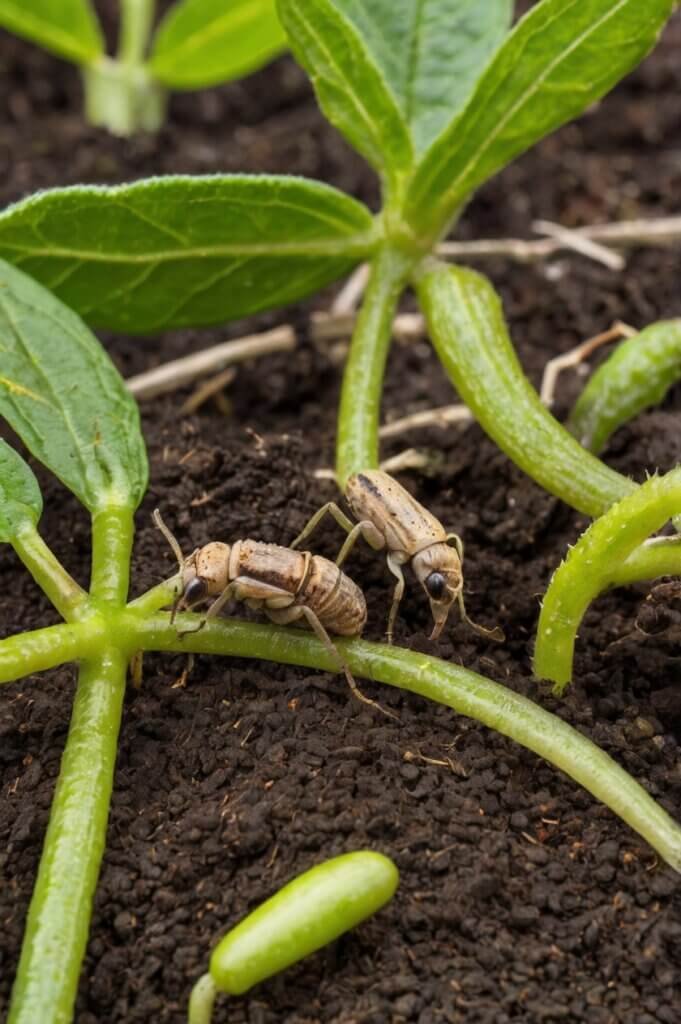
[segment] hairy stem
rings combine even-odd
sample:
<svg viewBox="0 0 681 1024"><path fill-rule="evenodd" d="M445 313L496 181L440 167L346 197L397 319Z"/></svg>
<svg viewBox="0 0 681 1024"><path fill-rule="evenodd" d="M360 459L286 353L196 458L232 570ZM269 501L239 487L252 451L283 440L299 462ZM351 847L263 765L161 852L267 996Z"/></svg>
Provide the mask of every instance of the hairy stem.
<svg viewBox="0 0 681 1024"><path fill-rule="evenodd" d="M379 250L372 264L369 280L360 312L355 327L343 378L337 436L336 470L339 486L343 488L349 476L357 472L378 467L379 459L378 431L384 372L391 339L392 323L409 267L407 259L400 253L385 246Z"/></svg>
<svg viewBox="0 0 681 1024"><path fill-rule="evenodd" d="M554 574L543 601L538 627L534 659L534 672L537 677L550 679L556 683L555 692L562 693L571 677L575 641L579 625L587 608L599 593L614 582L631 582L631 570L648 572L659 568L660 562L655 545L641 548L641 543L681 509L681 467L659 477L653 477L640 486L633 494L619 502L587 529ZM672 545L658 549L668 554L676 550ZM626 566L630 557L634 560Z"/></svg>
<svg viewBox="0 0 681 1024"><path fill-rule="evenodd" d="M18 971L14 984L8 1024L68 1024L72 1018L81 965L88 936L93 896L103 855L126 676L126 660L118 651L110 651L82 664L70 728L53 803L36 885L32 896Z"/></svg>
<svg viewBox="0 0 681 1024"><path fill-rule="evenodd" d="M418 293L436 351L457 390L485 431L514 462L543 487L583 513L597 517L613 504L637 488L632 481L611 469L580 446L573 436L548 412L521 367L509 337L499 298L487 279L469 269L435 264L426 269L417 283Z"/></svg>
<svg viewBox="0 0 681 1024"><path fill-rule="evenodd" d="M46 544L32 523L27 521L14 538L13 546L19 557L33 578L66 621L76 621L87 602L87 594L73 579Z"/></svg>
<svg viewBox="0 0 681 1024"><path fill-rule="evenodd" d="M410 691L453 708L456 712L473 718L511 738L562 769L644 837L665 861L681 872L681 829L627 772L579 732L528 699L484 677L453 664L391 646L357 640L337 641L354 674ZM332 671L338 667L321 642L301 631L232 620L209 621L201 631L178 636L178 631L194 628L200 616L187 614L178 617L177 625L171 626L168 615L159 614L130 627L137 647L152 650L181 651L258 658Z"/></svg>
<svg viewBox="0 0 681 1024"><path fill-rule="evenodd" d="M124 605L127 597L129 582L130 561L134 529L132 510L126 506L107 506L93 515L92 526L92 543L93 555L90 594L95 601L110 603L120 607Z"/></svg>

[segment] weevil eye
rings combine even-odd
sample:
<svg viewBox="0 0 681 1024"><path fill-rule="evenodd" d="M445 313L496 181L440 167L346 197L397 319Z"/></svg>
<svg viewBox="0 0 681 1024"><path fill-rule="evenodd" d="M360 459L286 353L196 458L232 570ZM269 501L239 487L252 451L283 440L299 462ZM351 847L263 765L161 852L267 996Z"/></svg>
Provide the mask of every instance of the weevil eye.
<svg viewBox="0 0 681 1024"><path fill-rule="evenodd" d="M199 577L194 577L187 585L183 594L183 602L189 606L194 604L202 600L207 596L208 586L205 580Z"/></svg>
<svg viewBox="0 0 681 1024"><path fill-rule="evenodd" d="M433 600L438 601L444 597L447 588L445 578L440 572L433 572L425 579L425 587L429 595Z"/></svg>

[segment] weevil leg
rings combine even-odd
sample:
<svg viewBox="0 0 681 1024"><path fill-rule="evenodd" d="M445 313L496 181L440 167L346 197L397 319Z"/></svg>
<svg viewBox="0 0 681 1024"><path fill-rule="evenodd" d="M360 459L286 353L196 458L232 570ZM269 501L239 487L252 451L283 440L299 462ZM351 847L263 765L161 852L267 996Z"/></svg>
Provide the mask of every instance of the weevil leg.
<svg viewBox="0 0 681 1024"><path fill-rule="evenodd" d="M301 532L290 545L291 548L296 548L305 539L310 535L327 513L331 514L335 521L349 534L355 526L352 522L339 507L335 502L328 502L314 513Z"/></svg>
<svg viewBox="0 0 681 1024"><path fill-rule="evenodd" d="M353 526L339 552L335 561L337 566L341 566L354 546L360 534L374 550L381 550L385 545L385 540L373 523L368 520L364 520Z"/></svg>
<svg viewBox="0 0 681 1024"><path fill-rule="evenodd" d="M478 634L488 639L498 642L505 642L505 635L502 629L496 625L493 629L489 629L476 623L470 619L466 612L464 599L462 590L460 591L457 598L460 614L463 621Z"/></svg>
<svg viewBox="0 0 681 1024"><path fill-rule="evenodd" d="M329 653L339 662L353 695L362 702L375 708L386 716L397 719L398 715L384 708L377 702L367 697L361 692L347 663L331 639L328 633L315 613L305 605L295 605L287 609L268 609L267 613L274 622L283 625L292 623L300 618L304 617L315 634L324 645Z"/></svg>
<svg viewBox="0 0 681 1024"><path fill-rule="evenodd" d="M405 585L401 564L395 560L392 554L388 554L386 561L389 569L393 575L397 578L397 583L394 590L392 603L389 615L386 637L388 643L392 645L393 639L393 631L398 609L404 593Z"/></svg>

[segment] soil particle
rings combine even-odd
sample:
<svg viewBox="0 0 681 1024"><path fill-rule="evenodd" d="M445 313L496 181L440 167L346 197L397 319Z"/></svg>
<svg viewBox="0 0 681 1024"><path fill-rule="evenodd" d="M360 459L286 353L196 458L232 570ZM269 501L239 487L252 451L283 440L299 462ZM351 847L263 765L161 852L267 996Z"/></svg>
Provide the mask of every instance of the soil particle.
<svg viewBox="0 0 681 1024"><path fill-rule="evenodd" d="M390 724L353 701L342 679L277 665L198 658L186 685L178 686L184 658L148 656L142 689L127 696L108 838L78 1002L78 1024L181 1024L189 991L220 934L292 876L339 852L370 846L394 857L402 876L394 903L349 936L245 996L220 1004L214 1020L242 1024L503 1024L577 1021L589 1024L671 1024L678 1019L678 971L681 964L681 882L628 828L549 765L500 736L413 696L363 683L367 693L400 715ZM580 631L575 684L561 703L529 681L529 659L539 600L551 573L587 522L526 479L473 425L463 429L422 429L385 447L387 456L408 443L433 453L433 473L403 480L466 544L466 598L471 617L505 629L506 645L490 645L454 621L438 646L428 643L429 608L413 584L398 619L396 642L454 659L544 703L604 747L681 820L681 757L679 747L678 589L635 587L599 598ZM328 181L376 206L375 178L319 115L304 76L287 57L241 84L172 98L169 124L158 137L121 142L82 125L78 78L69 67L4 34L0 39L0 191L5 202L56 183L125 181L151 174L242 170L301 173ZM151 487L138 516L132 585L138 593L172 570L172 556L149 519L158 505L184 548L247 536L285 544L333 489L313 477L313 469L331 462L340 371L329 352L304 340L296 352L242 367L228 394L230 416L209 405L187 419L177 413L182 394L144 404L143 420L151 461ZM461 224L461 237L526 234L529 222L541 217L567 224L674 213L681 184L679 113L681 15L676 15L656 53L606 101L543 143L479 192ZM547 359L621 319L638 326L679 313L677 252L639 249L620 274L573 256L525 268L497 259L484 268L500 290L523 364L536 383ZM0 1008L9 993L73 700L73 670L68 667L4 688L0 705L1 851ZM617 432L604 456L636 479L679 462L679 387L657 409ZM426 343L393 347L383 406L388 418L452 400L452 391ZM149 339L103 336L115 361L126 376L221 339L278 323L280 311L216 330L175 332ZM52 479L42 473L46 503L42 532L76 577L86 580L89 537L86 516ZM55 617L11 554L2 552L2 635L55 622ZM392 587L383 560L358 545L347 567L368 595L370 639L382 637ZM566 412L581 383L568 373L559 382L558 413ZM323 308L327 294L285 314L304 335L310 309ZM333 555L340 539L332 526L319 534L319 552Z"/></svg>

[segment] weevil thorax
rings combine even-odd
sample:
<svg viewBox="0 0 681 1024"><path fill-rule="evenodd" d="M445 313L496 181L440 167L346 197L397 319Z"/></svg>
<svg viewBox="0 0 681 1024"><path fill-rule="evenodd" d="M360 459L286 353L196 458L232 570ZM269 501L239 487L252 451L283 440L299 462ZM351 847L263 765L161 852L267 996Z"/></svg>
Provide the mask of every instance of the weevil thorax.
<svg viewBox="0 0 681 1024"><path fill-rule="evenodd" d="M414 573L421 584L429 600L434 623L431 639L438 639L447 619L452 605L459 595L463 585L463 577L460 557L456 549L443 542L430 545L414 555L411 562Z"/></svg>
<svg viewBox="0 0 681 1024"><path fill-rule="evenodd" d="M180 607L189 608L210 597L218 596L226 587L229 581L230 545L219 542L211 542L193 553L185 562L182 576L183 590Z"/></svg>

